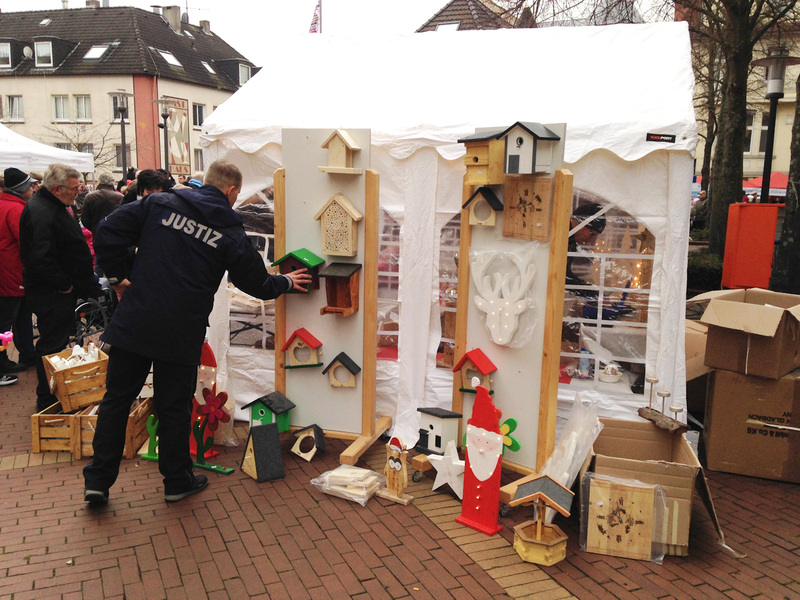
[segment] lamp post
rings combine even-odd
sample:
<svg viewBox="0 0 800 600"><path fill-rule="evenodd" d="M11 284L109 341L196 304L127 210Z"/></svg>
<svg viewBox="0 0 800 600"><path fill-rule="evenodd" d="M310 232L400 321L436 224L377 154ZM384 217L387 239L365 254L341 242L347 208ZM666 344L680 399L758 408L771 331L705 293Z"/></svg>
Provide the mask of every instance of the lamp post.
<svg viewBox="0 0 800 600"><path fill-rule="evenodd" d="M127 170L127 155L126 138L125 119L128 113L128 106L127 99L134 96L134 94L126 92L123 90L119 90L115 92L110 92L107 94L117 99L117 112L119 113L121 130L121 148L122 168L123 180L126 176Z"/></svg>
<svg viewBox="0 0 800 600"><path fill-rule="evenodd" d="M164 130L164 169L169 175L169 147L168 128L167 123L170 115L169 110L170 106L174 105L174 101L166 96L162 96L159 100L153 100L153 102L159 105L161 109L161 113L160 115L163 120L163 123L159 123L158 127Z"/></svg>
<svg viewBox="0 0 800 600"><path fill-rule="evenodd" d="M766 58L753 61L754 65L766 67L766 82L767 90L764 98L770 101L767 136L762 181L761 202L769 202L769 197L775 129L778 103L779 99L784 97L784 83L786 66L800 64L800 58L789 56L785 47L777 46L770 49Z"/></svg>

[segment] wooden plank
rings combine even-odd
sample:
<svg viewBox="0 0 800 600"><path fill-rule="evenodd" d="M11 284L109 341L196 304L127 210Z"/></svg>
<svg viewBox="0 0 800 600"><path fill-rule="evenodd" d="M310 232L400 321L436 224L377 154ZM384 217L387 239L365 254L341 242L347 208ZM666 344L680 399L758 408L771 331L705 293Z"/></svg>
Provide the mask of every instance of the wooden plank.
<svg viewBox="0 0 800 600"><path fill-rule="evenodd" d="M550 212L551 198L553 186L552 178L529 175L506 175L504 185L504 207L503 236L519 239L545 242L549 241Z"/></svg>
<svg viewBox="0 0 800 600"><path fill-rule="evenodd" d="M571 172L565 169L558 169L556 173L555 188L552 215L548 274L547 301L545 309L544 337L539 406L539 419L536 462L538 472L554 450L555 438L558 383L560 361L561 339L568 243L569 221L571 213L573 176Z"/></svg>
<svg viewBox="0 0 800 600"><path fill-rule="evenodd" d="M274 225L274 251L273 256L277 259L286 255L286 205L285 168L275 170L273 185ZM277 351L284 346L286 341L286 295L281 295L275 301L275 324L274 345L276 350L274 354L275 358L275 390L285 394L286 392L285 353Z"/></svg>
<svg viewBox="0 0 800 600"><path fill-rule="evenodd" d="M355 465L363 453L370 448L373 443L385 432L392 426L392 418L388 416L382 416L377 419L373 434L370 436L363 435L359 437L346 449L340 455L340 464Z"/></svg>
<svg viewBox="0 0 800 600"><path fill-rule="evenodd" d="M364 290L363 335L362 416L362 436L372 436L375 431L375 415L377 367L377 334L378 274L379 232L379 188L380 178L377 172L371 169L366 172L365 188L364 249Z"/></svg>

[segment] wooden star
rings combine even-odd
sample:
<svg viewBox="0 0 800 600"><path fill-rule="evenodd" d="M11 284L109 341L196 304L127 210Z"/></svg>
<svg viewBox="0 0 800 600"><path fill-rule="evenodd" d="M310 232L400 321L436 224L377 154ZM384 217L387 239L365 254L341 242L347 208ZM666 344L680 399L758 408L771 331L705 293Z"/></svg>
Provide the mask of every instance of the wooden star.
<svg viewBox="0 0 800 600"><path fill-rule="evenodd" d="M465 461L460 460L456 448L456 444L455 440L450 440L443 456L433 454L429 455L428 459L437 472L433 487L434 490L445 484L448 484L460 500L463 496Z"/></svg>

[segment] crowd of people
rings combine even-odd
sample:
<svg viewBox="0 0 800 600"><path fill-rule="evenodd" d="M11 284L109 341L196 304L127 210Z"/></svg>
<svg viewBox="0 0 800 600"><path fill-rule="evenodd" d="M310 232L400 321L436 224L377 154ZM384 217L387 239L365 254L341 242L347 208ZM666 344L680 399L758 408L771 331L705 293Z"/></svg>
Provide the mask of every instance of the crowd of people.
<svg viewBox="0 0 800 600"><path fill-rule="evenodd" d="M5 169L0 200L0 331L12 330L19 358L12 362L5 352L0 356L0 386L17 383L16 373L35 365L37 370L36 411L43 410L58 401L51 392L42 359L67 347L75 326L75 308L79 298L95 298L101 295L100 276L113 288L119 303L100 340L108 346L109 359L105 394L100 404L93 445L94 459L84 468L85 500L92 506L106 503L119 471L129 411L152 369L154 380L154 403L159 422L159 468L163 478L165 501L175 502L206 488L207 477L193 474L190 450L191 405L207 322L219 284L226 270L235 286L260 299L271 299L292 289L303 291L311 278L304 268L282 276L269 274L262 259L245 234L240 215L232 209L243 184L240 170L228 161L214 161L205 172L176 183L165 170L148 169L131 172L118 184L108 174L99 176L96 189L90 193L77 170L64 164L51 164L40 179L14 167ZM32 313L36 315L37 340L34 345Z"/></svg>

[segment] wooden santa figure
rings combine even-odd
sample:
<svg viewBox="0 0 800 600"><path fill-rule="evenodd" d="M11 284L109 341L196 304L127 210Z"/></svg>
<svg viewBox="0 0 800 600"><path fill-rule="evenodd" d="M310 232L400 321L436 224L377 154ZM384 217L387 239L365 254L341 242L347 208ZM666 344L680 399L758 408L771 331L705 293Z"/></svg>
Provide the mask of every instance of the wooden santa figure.
<svg viewBox="0 0 800 600"><path fill-rule="evenodd" d="M493 535L502 530L502 526L498 524L499 498L501 483L501 466L503 446L503 436L500 432L501 411L495 407L487 388L481 385L475 385L477 393L471 417L468 421L466 436L466 453L461 517L455 521L488 535Z"/></svg>

